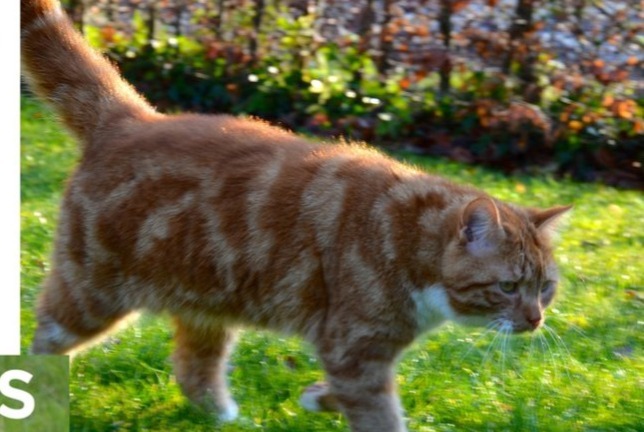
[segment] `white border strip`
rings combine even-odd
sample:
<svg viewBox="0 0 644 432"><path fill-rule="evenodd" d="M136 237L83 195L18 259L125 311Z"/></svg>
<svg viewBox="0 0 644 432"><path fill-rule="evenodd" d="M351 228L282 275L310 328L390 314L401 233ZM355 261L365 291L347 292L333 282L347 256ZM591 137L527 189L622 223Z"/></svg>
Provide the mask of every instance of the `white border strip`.
<svg viewBox="0 0 644 432"><path fill-rule="evenodd" d="M2 125L2 138L0 142L0 183L2 187L2 202L0 215L0 355L15 355L20 353L20 178L20 99L19 78L20 74L19 57L19 39L20 29L19 2L3 2L0 18L0 40L2 44L3 65L0 69L0 105L0 121Z"/></svg>

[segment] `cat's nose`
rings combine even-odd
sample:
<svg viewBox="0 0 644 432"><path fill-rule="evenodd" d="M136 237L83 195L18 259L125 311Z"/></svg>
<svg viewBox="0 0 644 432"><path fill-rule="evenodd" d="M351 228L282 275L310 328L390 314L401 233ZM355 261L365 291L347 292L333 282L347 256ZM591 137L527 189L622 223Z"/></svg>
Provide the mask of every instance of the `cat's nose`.
<svg viewBox="0 0 644 432"><path fill-rule="evenodd" d="M533 317L528 317L526 318L528 322L532 327L533 329L537 329L541 323L542 319L542 317L540 316L535 316Z"/></svg>

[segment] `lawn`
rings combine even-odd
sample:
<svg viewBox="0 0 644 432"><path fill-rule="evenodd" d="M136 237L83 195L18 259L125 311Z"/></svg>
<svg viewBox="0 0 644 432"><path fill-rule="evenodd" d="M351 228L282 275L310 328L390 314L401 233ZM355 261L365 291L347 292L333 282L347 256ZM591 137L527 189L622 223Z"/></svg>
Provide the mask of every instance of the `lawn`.
<svg viewBox="0 0 644 432"><path fill-rule="evenodd" d="M640 192L616 190L607 186L560 181L542 177L507 177L491 171L409 155L399 155L410 162L459 182L475 184L501 199L537 206L574 203L574 211L561 235L556 251L562 274L561 294L547 315L547 327L533 335L506 337L447 325L415 343L404 355L398 369L398 381L410 431L642 431L644 427L644 195ZM143 316L136 324L76 357L71 369L71 428L75 431L213 431L212 419L185 401L175 381L170 362L172 329L167 318ZM326 431L347 429L340 414L311 414L298 407L301 388L323 377L311 347L296 339L249 329L244 333L230 364L232 391L241 408L240 420L213 429L224 431ZM34 331L34 301L49 263L62 187L79 154L72 138L61 129L48 109L30 99L22 98L22 174L22 251L22 350L27 351Z"/></svg>

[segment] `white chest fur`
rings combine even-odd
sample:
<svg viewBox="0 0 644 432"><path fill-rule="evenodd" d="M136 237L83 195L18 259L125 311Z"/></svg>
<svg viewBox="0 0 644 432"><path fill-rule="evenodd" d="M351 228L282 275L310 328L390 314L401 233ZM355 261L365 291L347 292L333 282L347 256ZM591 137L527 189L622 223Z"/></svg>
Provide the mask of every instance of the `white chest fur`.
<svg viewBox="0 0 644 432"><path fill-rule="evenodd" d="M412 293L412 297L416 310L416 318L419 334L433 329L439 326L448 320L452 320L456 318L456 314L451 307L444 287L440 284L434 284Z"/></svg>

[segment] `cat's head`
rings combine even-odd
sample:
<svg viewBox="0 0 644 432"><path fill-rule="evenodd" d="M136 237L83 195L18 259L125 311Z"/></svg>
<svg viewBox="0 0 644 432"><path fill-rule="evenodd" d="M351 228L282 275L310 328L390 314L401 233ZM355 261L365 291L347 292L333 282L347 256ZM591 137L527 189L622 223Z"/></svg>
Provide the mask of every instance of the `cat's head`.
<svg viewBox="0 0 644 432"><path fill-rule="evenodd" d="M556 207L545 210L527 209L504 204L487 197L479 197L461 207L442 263L443 282L454 320L467 325L491 325L516 332L533 331L543 323L545 309L552 301L557 291L558 274L550 243L550 238L556 221L572 207Z"/></svg>

